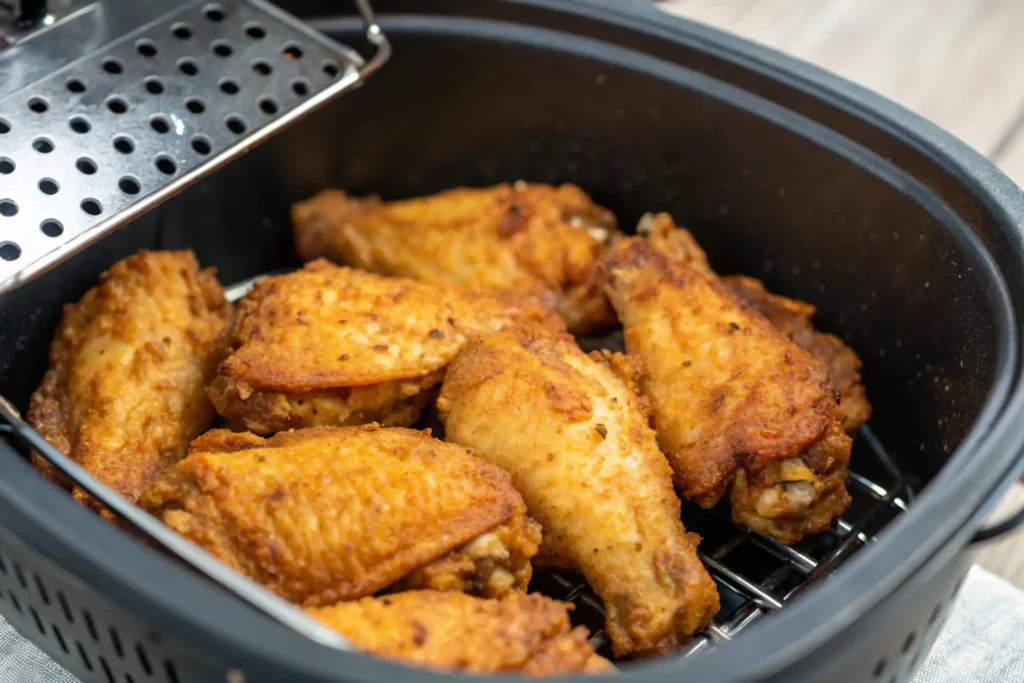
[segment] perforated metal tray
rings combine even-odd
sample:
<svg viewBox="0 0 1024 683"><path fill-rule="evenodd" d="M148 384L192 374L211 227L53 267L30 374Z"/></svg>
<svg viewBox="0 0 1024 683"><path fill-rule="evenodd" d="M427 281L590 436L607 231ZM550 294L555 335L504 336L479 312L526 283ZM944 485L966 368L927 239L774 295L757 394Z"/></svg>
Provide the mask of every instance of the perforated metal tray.
<svg viewBox="0 0 1024 683"><path fill-rule="evenodd" d="M182 4L145 0L64 3L65 16L53 18L37 33L23 35L0 53L0 293L12 289L218 168L313 109L361 83L386 60L391 52L366 0L355 0L367 26L367 38L376 51L369 61L263 0L195 0Z"/></svg>

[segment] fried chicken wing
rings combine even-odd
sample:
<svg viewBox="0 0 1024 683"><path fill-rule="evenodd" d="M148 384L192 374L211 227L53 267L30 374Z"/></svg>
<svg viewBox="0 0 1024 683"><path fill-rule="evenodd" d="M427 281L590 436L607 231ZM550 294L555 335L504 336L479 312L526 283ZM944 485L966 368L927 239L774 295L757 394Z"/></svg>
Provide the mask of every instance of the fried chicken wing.
<svg viewBox="0 0 1024 683"><path fill-rule="evenodd" d="M821 333L814 329L812 319L817 309L811 304L770 293L759 280L744 276L726 276L720 280L747 305L754 309L790 339L828 367L830 375L840 392L840 408L844 417L844 428L852 437L870 417L872 410L859 374L862 364L855 352L835 335ZM709 265L706 254L688 231L676 226L668 214L648 214L641 219L638 229L655 249L673 261L681 262L712 278L718 278Z"/></svg>
<svg viewBox="0 0 1024 683"><path fill-rule="evenodd" d="M608 255L608 293L624 327L627 352L642 362L642 391L650 401L659 443L673 468L677 484L686 497L707 508L728 494L736 521L785 543L793 543L809 533L823 531L850 502L845 486L851 442L843 430L837 392L824 365L793 343L757 313L745 306L717 280L680 260L669 260L649 242L639 236L619 242Z"/></svg>
<svg viewBox="0 0 1024 683"><path fill-rule="evenodd" d="M139 505L231 567L293 602L314 606L371 595L452 553L467 554L482 535L496 537L489 560L468 569L456 563L407 583L423 587L468 588L488 596L526 588L531 575L530 559L537 551L541 529L525 516L524 502L503 470L419 431L370 425L361 427L317 428L281 433L267 440L252 434L214 430L195 440L189 454L146 491Z"/></svg>
<svg viewBox="0 0 1024 683"><path fill-rule="evenodd" d="M437 283L457 283L539 296L553 304L574 332L582 332L614 321L597 276L599 256L615 229L615 217L594 203L578 186L516 183L483 188L460 188L425 197L384 203L375 198L358 199L336 190L328 190L295 205L292 210L295 244L304 260L324 256L344 264L387 275L405 276Z"/></svg>
<svg viewBox="0 0 1024 683"><path fill-rule="evenodd" d="M190 441L209 425L215 413L203 390L216 365L219 335L232 310L211 270L200 271L192 252L141 252L118 262L100 276L100 282L77 303L67 306L50 349L50 368L31 400L27 421L60 452L69 457L124 498L134 503L145 486L186 453ZM62 486L73 488L48 462L34 453L35 466ZM111 519L111 514L75 486L73 497Z"/></svg>
<svg viewBox="0 0 1024 683"><path fill-rule="evenodd" d="M238 315L230 333L232 349L209 388L209 395L220 414L259 434L304 427L360 424L375 421L391 426L408 426L415 421L442 379L445 367L470 336L524 321L561 327L561 320L532 299L509 294L491 294L452 285L439 285L408 279L386 277L318 261L306 265L302 270L261 280L239 304Z"/></svg>
<svg viewBox="0 0 1024 683"><path fill-rule="evenodd" d="M686 533L680 520L680 502L673 489L671 469L661 453L640 401L631 388L635 369L624 356L586 356L570 336L553 335L543 331L516 330L491 335L470 343L451 363L438 403L448 440L471 448L477 455L509 471L531 514L544 527L543 556L581 572L605 603L608 630L616 655L654 655L672 650L710 623L719 605L716 587L695 553L699 537Z"/></svg>
<svg viewBox="0 0 1024 683"><path fill-rule="evenodd" d="M530 677L610 672L611 665L593 651L587 640L588 634L584 627L571 628L567 612L573 605L557 602L537 594L511 594L501 600L477 598L458 593L431 591L412 591L307 610L311 616L346 637L356 648L378 656L428 668L477 674L522 674Z"/></svg>

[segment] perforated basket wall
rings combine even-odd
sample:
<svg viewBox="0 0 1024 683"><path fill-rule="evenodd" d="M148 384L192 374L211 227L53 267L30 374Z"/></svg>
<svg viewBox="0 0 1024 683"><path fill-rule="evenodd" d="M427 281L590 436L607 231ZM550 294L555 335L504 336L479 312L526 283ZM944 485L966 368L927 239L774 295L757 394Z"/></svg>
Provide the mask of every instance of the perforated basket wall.
<svg viewBox="0 0 1024 683"><path fill-rule="evenodd" d="M0 612L16 628L62 666L83 680L110 683L185 683L191 679L183 674L195 663L179 662L184 654L176 651L165 634L156 633L145 621L131 617L128 606L112 607L58 567L31 551L4 528L0 526Z"/></svg>

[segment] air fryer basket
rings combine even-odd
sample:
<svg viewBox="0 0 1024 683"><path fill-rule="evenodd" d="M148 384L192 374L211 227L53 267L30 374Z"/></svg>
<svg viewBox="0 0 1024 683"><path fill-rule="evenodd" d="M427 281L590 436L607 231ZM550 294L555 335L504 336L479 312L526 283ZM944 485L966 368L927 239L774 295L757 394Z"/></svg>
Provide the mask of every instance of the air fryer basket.
<svg viewBox="0 0 1024 683"><path fill-rule="evenodd" d="M859 439L853 462L857 503L845 519L854 525L789 552L737 531L713 513L685 520L706 539L702 549L723 583L724 612L710 652L631 666L635 680L906 681L933 641L971 560L966 546L994 498L1020 469L1022 395L1019 387L1018 326L1024 304L1021 193L983 159L934 127L882 100L807 66L703 27L663 15L645 4L612 0L447 0L377 0L381 24L396 48L392 62L366 87L323 110L40 278L0 299L0 392L23 411L46 366L46 348L64 302L76 300L112 262L141 248L193 248L204 265L215 265L224 284L298 263L290 244L288 206L327 185L396 197L515 179L579 183L629 226L646 210L667 210L696 233L719 271L755 273L776 291L815 302L820 326L844 336L865 360L864 379L876 411L869 433ZM64 666L86 681L429 681L449 678L315 645L94 517L32 471L15 434L0 451L0 612ZM593 599L563 575L546 575L537 587L580 601L579 617L587 621ZM357 45L358 19L317 19L316 25ZM292 2L284 8L309 17L328 17L336 3ZM799 598L749 628L734 628L794 592ZM864 545L860 532L878 537Z"/></svg>

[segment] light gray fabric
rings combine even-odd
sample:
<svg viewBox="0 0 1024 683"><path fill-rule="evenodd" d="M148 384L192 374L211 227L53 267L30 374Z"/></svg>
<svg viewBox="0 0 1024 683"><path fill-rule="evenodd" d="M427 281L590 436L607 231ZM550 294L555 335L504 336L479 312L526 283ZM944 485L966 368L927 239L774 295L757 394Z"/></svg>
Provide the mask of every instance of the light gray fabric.
<svg viewBox="0 0 1024 683"><path fill-rule="evenodd" d="M913 683L1013 683L1024 682L1024 592L1003 579L975 565L971 570L959 597L937 642L919 670Z"/></svg>
<svg viewBox="0 0 1024 683"><path fill-rule="evenodd" d="M1004 580L975 565L971 570L955 606L933 649L921 667L913 683L1024 683L1024 593ZM77 680L21 636L0 616L0 683L77 683Z"/></svg>
<svg viewBox="0 0 1024 683"><path fill-rule="evenodd" d="M0 616L0 683L78 683L76 679L30 642L25 639Z"/></svg>

